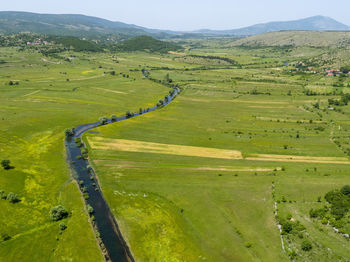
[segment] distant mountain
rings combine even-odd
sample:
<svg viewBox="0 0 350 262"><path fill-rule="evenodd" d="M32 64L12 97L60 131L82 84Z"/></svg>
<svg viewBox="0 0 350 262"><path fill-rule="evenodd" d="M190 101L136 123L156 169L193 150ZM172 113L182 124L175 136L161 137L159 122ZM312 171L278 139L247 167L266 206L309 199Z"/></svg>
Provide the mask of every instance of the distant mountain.
<svg viewBox="0 0 350 262"><path fill-rule="evenodd" d="M0 34L20 33L25 32L45 34L60 35L83 37L94 37L104 35L120 35L129 36L143 35L148 33L143 28L135 25L126 24L121 22L114 22L104 19L89 16L73 14L41 14L22 12L2 11L0 14Z"/></svg>
<svg viewBox="0 0 350 262"><path fill-rule="evenodd" d="M156 52L165 53L169 51L176 51L183 48L174 44L158 40L153 38L149 36L139 36L128 40L126 40L118 44L117 43L116 49L117 49L121 51L145 51Z"/></svg>
<svg viewBox="0 0 350 262"><path fill-rule="evenodd" d="M350 30L350 27L335 20L331 18L323 16L316 16L292 21L276 22L272 22L260 24L255 25L238 29L228 30L207 30L205 29L196 31L197 33L204 34L225 35L248 36L277 31L295 30L310 31L346 31Z"/></svg>
<svg viewBox="0 0 350 262"><path fill-rule="evenodd" d="M100 18L76 14L41 14L25 12L0 11L0 34L22 33L25 32L55 35L94 38L102 37L114 40L123 40L142 35L148 35L159 38L166 38L175 36L188 37L217 36L227 35L228 36L247 36L276 31L287 30L303 30L326 31L346 31L350 30L348 26L338 22L332 18L321 16L316 16L300 20L281 22L274 22L255 25L239 29L227 30L209 30L205 29L191 32L180 32L168 30L151 29L121 22L115 22Z"/></svg>
<svg viewBox="0 0 350 262"><path fill-rule="evenodd" d="M345 32L335 31L280 31L276 32L272 32L256 35L251 36L243 38L233 41L227 46L246 46L250 47L259 46L301 46L324 47L340 47L349 46L350 42L350 31Z"/></svg>

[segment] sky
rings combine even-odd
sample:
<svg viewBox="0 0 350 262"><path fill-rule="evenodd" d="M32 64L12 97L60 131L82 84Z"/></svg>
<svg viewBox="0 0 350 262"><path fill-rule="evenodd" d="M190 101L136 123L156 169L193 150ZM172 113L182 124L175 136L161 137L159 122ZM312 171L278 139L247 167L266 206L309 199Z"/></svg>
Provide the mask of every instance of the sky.
<svg viewBox="0 0 350 262"><path fill-rule="evenodd" d="M62 0L58 1L42 0L1 0L0 11L24 11L40 13L69 14L82 14L99 17L114 21L118 21L150 28L178 30L217 29L233 29L260 23L275 21L286 21L309 17L309 16L322 15L331 17L350 26L350 0L243 0L239 1L235 0L174 0L170 1L164 0L102 0L95 1L87 0Z"/></svg>

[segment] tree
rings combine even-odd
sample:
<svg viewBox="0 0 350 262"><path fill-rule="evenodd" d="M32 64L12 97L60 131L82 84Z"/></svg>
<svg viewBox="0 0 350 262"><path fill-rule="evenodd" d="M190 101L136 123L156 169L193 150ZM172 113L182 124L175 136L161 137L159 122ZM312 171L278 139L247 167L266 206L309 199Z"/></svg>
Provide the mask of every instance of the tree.
<svg viewBox="0 0 350 262"><path fill-rule="evenodd" d="M62 221L59 225L60 230L63 231L67 228L66 224L63 222Z"/></svg>
<svg viewBox="0 0 350 262"><path fill-rule="evenodd" d="M2 159L1 164L3 168L3 169L7 170L11 169L10 160L3 160Z"/></svg>
<svg viewBox="0 0 350 262"><path fill-rule="evenodd" d="M6 200L7 200L11 202L11 203L15 203L19 202L19 199L17 195L12 192L11 192L7 195Z"/></svg>
<svg viewBox="0 0 350 262"><path fill-rule="evenodd" d="M66 137L69 137L73 135L74 134L74 130L72 129L65 129L65 133Z"/></svg>
<svg viewBox="0 0 350 262"><path fill-rule="evenodd" d="M62 219L67 217L69 213L68 212L62 205L57 205L59 206L53 207L50 211L50 217L52 221L58 221Z"/></svg>
<svg viewBox="0 0 350 262"><path fill-rule="evenodd" d="M117 121L117 116L113 114L111 117L111 121L113 122Z"/></svg>
<svg viewBox="0 0 350 262"><path fill-rule="evenodd" d="M87 205L87 209L90 215L94 213L94 210L92 206L91 205Z"/></svg>
<svg viewBox="0 0 350 262"><path fill-rule="evenodd" d="M342 187L341 192L345 195L350 195L350 186L348 185L346 185Z"/></svg>
<svg viewBox="0 0 350 262"><path fill-rule="evenodd" d="M282 228L283 232L290 233L293 229L293 224L291 222L287 221L282 224Z"/></svg>
<svg viewBox="0 0 350 262"><path fill-rule="evenodd" d="M134 114L129 111L127 111L126 114L126 118L129 118L133 116Z"/></svg>
<svg viewBox="0 0 350 262"><path fill-rule="evenodd" d="M104 125L108 123L108 118L105 116L101 117L100 116L99 120L102 126L103 125Z"/></svg>
<svg viewBox="0 0 350 262"><path fill-rule="evenodd" d="M310 241L306 240L304 240L301 245L302 250L305 251L310 251L312 249L312 245Z"/></svg>
<svg viewBox="0 0 350 262"><path fill-rule="evenodd" d="M11 237L6 233L2 233L1 236L1 240L3 241L7 241L11 239Z"/></svg>
<svg viewBox="0 0 350 262"><path fill-rule="evenodd" d="M168 83L172 83L172 79L169 77L169 73L167 73L165 77L165 82Z"/></svg>

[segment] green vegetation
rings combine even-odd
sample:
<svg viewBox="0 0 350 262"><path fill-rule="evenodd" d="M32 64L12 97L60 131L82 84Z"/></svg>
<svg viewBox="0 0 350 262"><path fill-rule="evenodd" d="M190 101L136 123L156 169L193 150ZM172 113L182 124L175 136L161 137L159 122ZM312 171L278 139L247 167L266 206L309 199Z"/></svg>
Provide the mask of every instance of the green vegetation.
<svg viewBox="0 0 350 262"><path fill-rule="evenodd" d="M21 52L19 47L1 47L0 59L6 63L0 63L0 87L1 91L0 102L0 160L10 160L11 169L4 170L0 165L0 189L4 191L1 198L5 199L0 201L0 261L41 261L45 260L60 261L70 260L77 261L103 261L100 249L96 243L96 238L89 222L82 195L72 177L66 158L64 143L65 136L74 132L71 128L86 123L94 123L100 116L113 114L122 115L128 110L136 111L140 107L147 108L153 105L162 97L168 93L169 89L159 84L144 80L140 71L129 71L142 68L138 65L143 65L148 59L146 54L127 54L79 52L68 50L57 53L57 56L44 56L39 48L24 48ZM52 206L62 205L70 212L69 216L57 222L52 222L49 215ZM14 204L6 200L8 192L13 192L21 201ZM59 234L59 225L63 221L67 226L63 234ZM152 66L160 66L163 62L153 61ZM129 74L130 78L124 78L119 73ZM19 83L19 85L8 85L10 81ZM109 74L115 70L115 75Z"/></svg>
<svg viewBox="0 0 350 262"><path fill-rule="evenodd" d="M350 207L350 185L345 185L339 190L332 190L325 194L324 198L327 202L327 205L325 205L321 208L317 209L311 209L309 213L311 218L315 218L319 220L322 224L326 225L331 224L335 229L335 231L344 234L350 235L350 218L348 214Z"/></svg>
<svg viewBox="0 0 350 262"><path fill-rule="evenodd" d="M342 107L344 114L329 107L328 99L341 99L341 92L348 93L347 85L334 87L340 76L329 78L322 73L314 74L291 74L292 65L284 66L284 61L297 62L301 53L305 56L304 61L319 55L307 47L287 48L292 52L285 52L285 48L264 47L252 49L239 47L219 49L220 39L204 47L191 49L186 55L196 55L197 63L186 63L179 54L158 55L164 64L160 67L144 66L150 80L164 83L169 79L183 90L174 102L160 110L121 122L116 125L101 126L95 130L98 134L86 134L83 139L88 146L90 159L98 177L103 191L115 215L136 259L158 261L162 258L171 258L176 261L186 260L192 261L199 257L208 261L289 261L334 261L349 259L347 240L316 221L310 220L309 209L324 206L319 192L326 193L336 185L342 186L346 180L349 161L346 151L349 146L347 139L349 110L347 105ZM218 66L216 60L202 58L202 56L225 57L237 62L233 65ZM310 96L305 93L309 89L317 94ZM286 249L282 250L281 236ZM279 215L275 214L274 204ZM323 65L314 65L322 69Z"/></svg>
<svg viewBox="0 0 350 262"><path fill-rule="evenodd" d="M1 163L1 167L2 165L3 169L8 170L12 168L10 164L10 160L2 160Z"/></svg>
<svg viewBox="0 0 350 262"><path fill-rule="evenodd" d="M73 260L102 261L102 256L89 222L94 220L94 210L89 206L84 207L84 199L91 197L84 183L75 184L66 161L64 139L74 134L72 127L95 122L102 116L100 126L74 141L81 149L81 158L88 158L97 177L91 172L91 180L99 181L101 188L126 240L137 261L326 261L349 261L349 188L348 184L350 112L348 100L350 78L348 74L338 73L328 76L327 70L333 67L336 73L349 62L338 58L344 50L310 46L230 46L231 39L198 40L190 39L173 39L172 44L184 46L184 53L165 52L164 43L157 42L145 52L138 39L133 46L137 52L114 52L110 46L101 44L102 52L79 51L54 44L58 51L48 55L43 54L43 48L1 47L0 108L0 129L1 159L10 159L14 169L0 169L1 199L18 194L19 203L0 201L0 260L21 261L40 261L48 257L55 261ZM172 88L177 86L182 90L175 100L164 108ZM128 120L106 125L109 120L126 114ZM146 114L142 113L158 103L159 110ZM134 112L143 114L133 119ZM84 141L88 149L81 147Z"/></svg>
<svg viewBox="0 0 350 262"><path fill-rule="evenodd" d="M53 207L50 211L50 217L52 221L58 221L63 219L64 218L68 217L68 212L63 206L59 205L60 206Z"/></svg>
<svg viewBox="0 0 350 262"><path fill-rule="evenodd" d="M181 47L172 43L159 40L156 39L149 36L139 36L128 40L126 40L116 45L116 50L121 51L128 51L126 52L135 51L146 51L153 52L166 53L169 51L176 51L182 49Z"/></svg>

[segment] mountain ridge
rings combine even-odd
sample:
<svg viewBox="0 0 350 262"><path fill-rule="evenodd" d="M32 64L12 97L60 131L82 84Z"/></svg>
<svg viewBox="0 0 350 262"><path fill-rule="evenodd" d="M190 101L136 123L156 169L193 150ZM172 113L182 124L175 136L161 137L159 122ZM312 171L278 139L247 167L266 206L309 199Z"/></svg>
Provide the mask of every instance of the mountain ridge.
<svg viewBox="0 0 350 262"><path fill-rule="evenodd" d="M5 11L0 11L0 34L22 33L27 32L33 33L48 34L83 37L105 37L109 35L116 36L114 40L124 40L133 37L143 35L148 35L156 37L170 37L176 35L185 35L222 36L236 36L241 37L254 35L271 32L288 30L317 31L350 31L350 27L335 20L329 17L321 16L315 16L297 20L276 22L263 23L241 28L228 30L220 30L202 29L194 31L177 31L157 29L153 29L117 21L112 21L102 18L78 14L43 14L27 12Z"/></svg>
<svg viewBox="0 0 350 262"><path fill-rule="evenodd" d="M235 29L227 30L218 30L202 29L193 32L204 33L222 34L233 35L248 36L253 35L271 32L282 31L298 31L296 30L305 31L349 31L350 27L333 19L333 18L318 15L302 19L287 21L277 21L265 23L256 24L251 26Z"/></svg>

